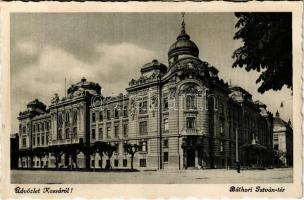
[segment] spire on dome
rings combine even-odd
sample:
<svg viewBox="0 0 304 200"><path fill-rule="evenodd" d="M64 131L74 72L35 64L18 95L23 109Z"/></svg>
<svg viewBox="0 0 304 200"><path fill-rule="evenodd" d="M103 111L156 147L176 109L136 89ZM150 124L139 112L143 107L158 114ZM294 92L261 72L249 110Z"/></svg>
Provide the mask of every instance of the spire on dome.
<svg viewBox="0 0 304 200"><path fill-rule="evenodd" d="M185 13L183 12L181 13L182 19L181 28L181 32L179 36L178 35L177 39L190 39L190 36L186 33L185 22Z"/></svg>
<svg viewBox="0 0 304 200"><path fill-rule="evenodd" d="M276 117L280 117L280 115L277 109L276 113Z"/></svg>

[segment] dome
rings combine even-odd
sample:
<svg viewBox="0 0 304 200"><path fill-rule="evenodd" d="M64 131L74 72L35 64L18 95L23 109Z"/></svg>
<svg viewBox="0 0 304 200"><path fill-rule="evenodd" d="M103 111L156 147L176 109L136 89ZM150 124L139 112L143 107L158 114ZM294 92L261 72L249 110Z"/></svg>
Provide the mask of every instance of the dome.
<svg viewBox="0 0 304 200"><path fill-rule="evenodd" d="M88 81L84 78L82 78L81 81L75 84L70 86L70 88L68 88L67 92L69 95L78 93L84 91L86 91L93 95L100 94L101 88L98 83L90 82Z"/></svg>
<svg viewBox="0 0 304 200"><path fill-rule="evenodd" d="M165 72L167 71L167 67L163 64L158 61L159 60L153 59L155 60L151 60L153 61L146 64L141 67L141 73L144 73L149 72L155 70L159 70L164 73Z"/></svg>
<svg viewBox="0 0 304 200"><path fill-rule="evenodd" d="M168 53L168 57L170 61L172 57L173 58L178 58L178 56L183 55L190 55L196 57L198 57L199 53L199 50L196 44L191 40L190 41L190 36L186 33L185 29L185 25L184 21L183 21L180 35L177 37L177 41L173 43L170 47Z"/></svg>

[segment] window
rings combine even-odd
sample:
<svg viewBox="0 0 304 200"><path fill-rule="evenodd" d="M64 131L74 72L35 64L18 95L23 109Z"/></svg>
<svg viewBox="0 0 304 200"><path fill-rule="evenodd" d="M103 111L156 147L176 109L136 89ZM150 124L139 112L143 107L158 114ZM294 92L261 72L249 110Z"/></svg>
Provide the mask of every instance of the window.
<svg viewBox="0 0 304 200"><path fill-rule="evenodd" d="M115 149L114 153L117 154L119 154L119 143L116 143L115 145Z"/></svg>
<svg viewBox="0 0 304 200"><path fill-rule="evenodd" d="M33 125L33 132L37 131L36 130L35 127L37 126Z"/></svg>
<svg viewBox="0 0 304 200"><path fill-rule="evenodd" d="M146 159L140 159L140 167L146 167Z"/></svg>
<svg viewBox="0 0 304 200"><path fill-rule="evenodd" d="M223 152L224 148L224 146L223 142L220 142L220 152Z"/></svg>
<svg viewBox="0 0 304 200"><path fill-rule="evenodd" d="M164 152L163 157L164 162L168 162L168 152Z"/></svg>
<svg viewBox="0 0 304 200"><path fill-rule="evenodd" d="M128 136L128 124L123 124L123 136L126 137Z"/></svg>
<svg viewBox="0 0 304 200"><path fill-rule="evenodd" d="M115 138L118 138L119 136L119 125L115 125L114 128L114 134Z"/></svg>
<svg viewBox="0 0 304 200"><path fill-rule="evenodd" d="M77 122L77 113L78 115L77 110L74 110L73 113L73 123L76 124Z"/></svg>
<svg viewBox="0 0 304 200"><path fill-rule="evenodd" d="M92 114L92 122L95 122L96 120L96 115L94 111Z"/></svg>
<svg viewBox="0 0 304 200"><path fill-rule="evenodd" d="M99 167L102 168L102 160L99 160Z"/></svg>
<svg viewBox="0 0 304 200"><path fill-rule="evenodd" d="M95 167L95 160L91 160L91 166L94 167Z"/></svg>
<svg viewBox="0 0 304 200"><path fill-rule="evenodd" d="M62 127L63 119L62 118L62 114L60 112L58 116L58 121L59 127Z"/></svg>
<svg viewBox="0 0 304 200"><path fill-rule="evenodd" d="M46 144L48 144L49 140L49 133L46 133Z"/></svg>
<svg viewBox="0 0 304 200"><path fill-rule="evenodd" d="M27 127L23 126L23 134L26 134L26 128Z"/></svg>
<svg viewBox="0 0 304 200"><path fill-rule="evenodd" d="M70 138L69 128L66 128L65 131L65 138L68 139Z"/></svg>
<svg viewBox="0 0 304 200"><path fill-rule="evenodd" d="M99 139L103 139L103 128L101 127L99 127Z"/></svg>
<svg viewBox="0 0 304 200"><path fill-rule="evenodd" d="M224 132L224 123L222 122L220 122L220 133L223 134Z"/></svg>
<svg viewBox="0 0 304 200"><path fill-rule="evenodd" d="M62 140L62 130L60 128L58 131L58 140Z"/></svg>
<svg viewBox="0 0 304 200"><path fill-rule="evenodd" d="M123 159L123 167L127 167L127 159Z"/></svg>
<svg viewBox="0 0 304 200"><path fill-rule="evenodd" d="M92 139L95 140L96 138L96 133L95 129L96 128L92 129Z"/></svg>
<svg viewBox="0 0 304 200"><path fill-rule="evenodd" d="M123 111L123 115L124 117L128 117L128 110L127 106L124 106Z"/></svg>
<svg viewBox="0 0 304 200"><path fill-rule="evenodd" d="M167 110L169 106L168 105L168 97L164 97L163 104L164 102L164 110Z"/></svg>
<svg viewBox="0 0 304 200"><path fill-rule="evenodd" d="M143 122L139 122L139 134L142 135L146 135L148 133L147 128L147 121L141 121Z"/></svg>
<svg viewBox="0 0 304 200"><path fill-rule="evenodd" d="M43 146L45 142L43 141L45 140L44 133L41 137L41 143Z"/></svg>
<svg viewBox="0 0 304 200"><path fill-rule="evenodd" d="M119 161L120 160L116 159L114 161L114 166L117 167L118 167L119 163Z"/></svg>
<svg viewBox="0 0 304 200"><path fill-rule="evenodd" d="M109 125L107 128L107 133L106 131L107 137L108 138L110 138L110 134L111 128Z"/></svg>
<svg viewBox="0 0 304 200"><path fill-rule="evenodd" d="M142 101L144 102L140 102L139 105L139 114L143 114L147 113L147 101Z"/></svg>
<svg viewBox="0 0 304 200"><path fill-rule="evenodd" d="M36 166L39 167L39 161L36 161L37 165L36 163Z"/></svg>
<svg viewBox="0 0 304 200"><path fill-rule="evenodd" d="M32 145L35 146L36 144L36 139L35 135L33 135L32 140Z"/></svg>
<svg viewBox="0 0 304 200"><path fill-rule="evenodd" d="M186 109L195 109L195 96L191 95L186 95Z"/></svg>
<svg viewBox="0 0 304 200"><path fill-rule="evenodd" d="M219 113L222 115L224 115L224 107L223 103L220 103L219 106Z"/></svg>
<svg viewBox="0 0 304 200"><path fill-rule="evenodd" d="M273 135L273 137L274 141L278 141L278 135Z"/></svg>
<svg viewBox="0 0 304 200"><path fill-rule="evenodd" d="M37 146L41 145L40 144L40 136L38 134L37 139Z"/></svg>
<svg viewBox="0 0 304 200"><path fill-rule="evenodd" d="M186 120L186 127L189 128L195 128L195 118L193 117L188 117Z"/></svg>
<svg viewBox="0 0 304 200"><path fill-rule="evenodd" d="M277 144L274 145L274 150L279 150L279 145Z"/></svg>
<svg viewBox="0 0 304 200"><path fill-rule="evenodd" d="M115 109L114 112L114 116L116 119L119 118L119 113L118 109Z"/></svg>
<svg viewBox="0 0 304 200"><path fill-rule="evenodd" d="M38 126L38 132L40 132L40 124L41 123L37 124ZM24 134L25 132L25 127L23 127L24 129Z"/></svg>
<svg viewBox="0 0 304 200"><path fill-rule="evenodd" d="M25 147L26 147L26 138L23 138L22 141L22 146Z"/></svg>
<svg viewBox="0 0 304 200"><path fill-rule="evenodd" d="M168 131L169 130L169 126L168 119L164 119L164 127L165 131Z"/></svg>
<svg viewBox="0 0 304 200"><path fill-rule="evenodd" d="M163 142L163 148L168 148L168 139L164 139Z"/></svg>
<svg viewBox="0 0 304 200"><path fill-rule="evenodd" d="M74 127L73 130L73 137L76 138L77 136L77 127Z"/></svg>
<svg viewBox="0 0 304 200"><path fill-rule="evenodd" d="M65 117L65 121L66 125L69 125L70 121L70 117L69 112L66 112Z"/></svg>
<svg viewBox="0 0 304 200"><path fill-rule="evenodd" d="M141 152L148 152L148 150L147 141L140 141L139 145L141 146Z"/></svg>
<svg viewBox="0 0 304 200"><path fill-rule="evenodd" d="M103 112L101 110L99 113L99 121L103 121Z"/></svg>
<svg viewBox="0 0 304 200"><path fill-rule="evenodd" d="M106 111L107 115L107 119L110 120L111 118L111 114L110 110L108 110Z"/></svg>
<svg viewBox="0 0 304 200"><path fill-rule="evenodd" d="M41 126L43 132L44 130L44 123L41 123Z"/></svg>

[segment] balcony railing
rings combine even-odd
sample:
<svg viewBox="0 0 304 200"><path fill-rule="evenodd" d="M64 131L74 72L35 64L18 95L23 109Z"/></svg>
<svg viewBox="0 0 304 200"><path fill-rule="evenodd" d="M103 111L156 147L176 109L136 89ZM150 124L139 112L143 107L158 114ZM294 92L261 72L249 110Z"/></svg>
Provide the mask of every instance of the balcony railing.
<svg viewBox="0 0 304 200"><path fill-rule="evenodd" d="M181 132L182 135L204 135L203 131L199 129L195 128L183 128Z"/></svg>
<svg viewBox="0 0 304 200"><path fill-rule="evenodd" d="M48 143L51 145L60 145L69 144L74 143L72 144L77 143L79 143L79 138L73 138L71 142L71 139L66 139L51 141Z"/></svg>

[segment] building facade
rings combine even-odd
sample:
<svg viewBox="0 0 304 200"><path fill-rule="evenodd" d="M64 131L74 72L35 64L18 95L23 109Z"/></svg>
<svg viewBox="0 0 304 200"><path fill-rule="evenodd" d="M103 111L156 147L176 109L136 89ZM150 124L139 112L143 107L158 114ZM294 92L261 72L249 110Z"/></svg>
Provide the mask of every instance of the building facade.
<svg viewBox="0 0 304 200"><path fill-rule="evenodd" d="M280 118L280 114L277 110L274 120L273 141L273 147L275 152L276 158L275 164L279 166L283 166L285 167L292 166L293 164L293 130L291 125L291 121L286 122Z"/></svg>
<svg viewBox="0 0 304 200"><path fill-rule="evenodd" d="M66 98L55 95L48 107L38 100L34 100L27 105L27 110L19 114L19 167L30 168L42 167L47 168L59 167L66 168L71 166L79 168L104 168L108 161L113 168L129 168L131 164L130 157L123 144L136 144L141 147L134 157L134 167L138 169L164 169L218 168L233 167L238 160L243 166L248 164L242 151L243 147L258 144L264 151L271 151L273 147L272 140L273 126L272 115L266 109L266 105L258 101L253 102L251 94L240 87L230 85L218 77L218 70L213 66L199 58L199 49L186 32L184 22L182 22L181 31L176 40L168 50L168 67L155 59L140 68L141 76L130 81L125 93L112 97L103 97L99 84L87 81L85 78L68 88ZM103 153L97 153L88 149L99 142L115 146L115 151L109 156ZM80 143L81 147L77 148Z"/></svg>

